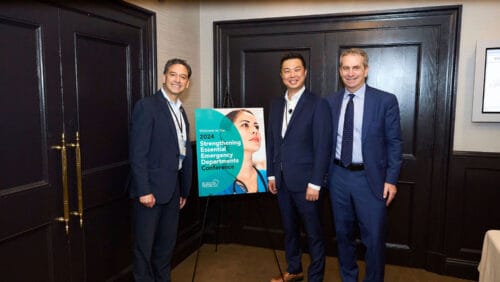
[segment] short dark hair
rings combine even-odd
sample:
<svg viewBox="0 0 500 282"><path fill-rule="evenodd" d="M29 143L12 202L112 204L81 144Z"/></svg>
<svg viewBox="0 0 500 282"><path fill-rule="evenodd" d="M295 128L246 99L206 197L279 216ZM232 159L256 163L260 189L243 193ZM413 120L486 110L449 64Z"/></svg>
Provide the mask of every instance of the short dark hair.
<svg viewBox="0 0 500 282"><path fill-rule="evenodd" d="M290 52L291 53L287 53L281 58L280 65L280 69L281 69L284 62L284 61L292 59L298 59L301 61L304 68L304 69L308 69L307 68L305 61L303 57L300 53L296 53Z"/></svg>
<svg viewBox="0 0 500 282"><path fill-rule="evenodd" d="M186 62L188 61L182 59L176 58L174 58L167 61L164 68L163 74L166 74L170 66L171 67L172 65L179 64L185 66L188 72L188 78L192 77L191 76L192 72L190 65Z"/></svg>

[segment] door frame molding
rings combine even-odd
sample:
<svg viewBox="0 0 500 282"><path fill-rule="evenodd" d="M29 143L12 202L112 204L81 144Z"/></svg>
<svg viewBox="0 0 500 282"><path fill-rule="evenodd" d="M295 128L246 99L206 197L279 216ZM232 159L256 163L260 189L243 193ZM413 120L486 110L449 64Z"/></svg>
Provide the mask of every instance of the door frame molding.
<svg viewBox="0 0 500 282"><path fill-rule="evenodd" d="M144 60L149 65L144 65L142 69L143 73L141 74L145 79L146 83L142 85L140 97L152 95L156 91L157 79L157 48L156 25L156 13L139 6L124 1L112 2L103 2L96 5L95 3L75 2L60 0L55 0L48 4L53 5L59 8L75 11L91 16L119 22L136 27L144 31L142 41L144 53L142 55ZM122 18L125 14L127 17L127 22L119 21L118 18Z"/></svg>

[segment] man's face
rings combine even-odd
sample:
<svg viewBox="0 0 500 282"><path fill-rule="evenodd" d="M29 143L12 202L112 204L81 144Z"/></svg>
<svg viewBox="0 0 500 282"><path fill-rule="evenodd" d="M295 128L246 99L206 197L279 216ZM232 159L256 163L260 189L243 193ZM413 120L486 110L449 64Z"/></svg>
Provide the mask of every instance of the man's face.
<svg viewBox="0 0 500 282"><path fill-rule="evenodd" d="M163 84L167 93L176 96L180 95L183 91L189 87L189 83L188 72L187 68L181 64L174 64L168 68L167 72L163 76Z"/></svg>
<svg viewBox="0 0 500 282"><path fill-rule="evenodd" d="M368 74L368 67L365 67L363 63L363 58L361 55L353 54L349 54L341 58L341 62L339 72L346 90L353 94L357 90L363 85Z"/></svg>
<svg viewBox="0 0 500 282"><path fill-rule="evenodd" d="M282 64L280 75L284 84L289 92L291 91L293 92L298 90L304 86L305 80L307 74L307 70L304 67L300 59L295 59L291 59L285 60Z"/></svg>

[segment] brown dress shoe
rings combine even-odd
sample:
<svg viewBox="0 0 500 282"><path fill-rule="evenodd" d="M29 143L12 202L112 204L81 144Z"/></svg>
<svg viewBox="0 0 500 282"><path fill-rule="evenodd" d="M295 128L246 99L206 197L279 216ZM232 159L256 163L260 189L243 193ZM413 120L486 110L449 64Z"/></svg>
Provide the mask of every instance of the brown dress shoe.
<svg viewBox="0 0 500 282"><path fill-rule="evenodd" d="M287 272L283 273L283 276L279 275L275 276L276 277L271 278L271 282L275 282L294 281L301 281L304 279L304 275L303 273L291 274Z"/></svg>

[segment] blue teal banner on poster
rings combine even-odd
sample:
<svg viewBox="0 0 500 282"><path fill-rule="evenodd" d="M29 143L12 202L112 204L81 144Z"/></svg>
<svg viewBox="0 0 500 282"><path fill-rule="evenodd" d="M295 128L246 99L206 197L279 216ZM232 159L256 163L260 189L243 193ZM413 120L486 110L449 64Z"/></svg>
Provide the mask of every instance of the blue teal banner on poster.
<svg viewBox="0 0 500 282"><path fill-rule="evenodd" d="M199 197L266 192L267 184L264 124L263 108L226 108L212 109L195 109L196 139Z"/></svg>

